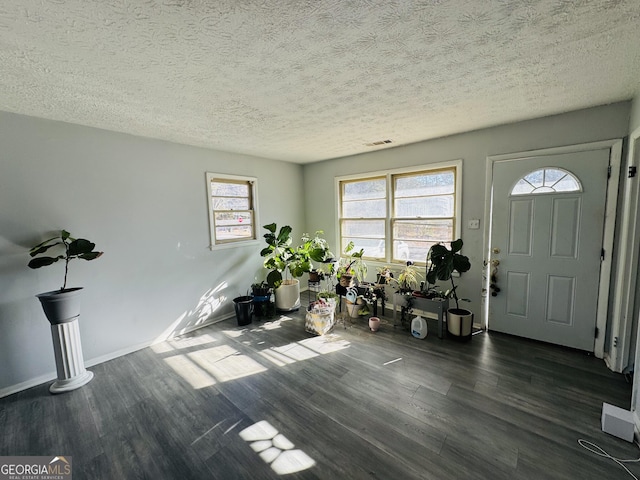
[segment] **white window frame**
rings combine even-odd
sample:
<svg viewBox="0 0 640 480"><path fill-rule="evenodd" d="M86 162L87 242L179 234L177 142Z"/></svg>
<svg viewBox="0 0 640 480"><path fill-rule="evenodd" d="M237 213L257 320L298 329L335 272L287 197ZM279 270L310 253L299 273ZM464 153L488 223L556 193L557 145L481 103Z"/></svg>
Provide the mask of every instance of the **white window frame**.
<svg viewBox="0 0 640 480"><path fill-rule="evenodd" d="M393 204L394 200L392 183L394 175L401 175L455 168L454 225L454 240L461 237L462 215L462 159L461 159L394 169L389 169L335 177L335 209L337 221L336 230L336 244L340 250L340 254L343 255L342 249L341 212L341 182L363 180L382 177L386 177L387 187L387 213L385 221L385 259L367 260L368 262L393 265L401 265L401 262L392 262L392 242ZM417 264L424 264L424 261Z"/></svg>
<svg viewBox="0 0 640 480"><path fill-rule="evenodd" d="M259 242L258 235L258 227L259 223L257 202L258 194L258 182L256 177L233 175L210 172L206 172L207 206L209 217L210 250L229 248L241 246L255 244ZM225 241L224 242L216 241L215 230L214 211L212 203L212 187L211 185L214 180L220 181L239 182L245 182L250 185L251 193L251 202L250 209L253 213L253 234L252 238L248 239Z"/></svg>

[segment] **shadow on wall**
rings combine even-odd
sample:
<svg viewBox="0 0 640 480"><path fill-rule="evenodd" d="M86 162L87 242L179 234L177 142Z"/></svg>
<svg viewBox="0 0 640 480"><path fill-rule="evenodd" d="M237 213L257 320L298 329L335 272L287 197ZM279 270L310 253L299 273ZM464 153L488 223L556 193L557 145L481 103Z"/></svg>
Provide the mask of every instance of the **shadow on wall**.
<svg viewBox="0 0 640 480"><path fill-rule="evenodd" d="M179 336L216 320L224 320L235 315L233 301L235 297L248 294L254 275L247 273L255 271L255 262L258 257L254 251L245 251L241 250L235 258L229 256L228 250L220 260L212 259L212 263L216 265L216 269L224 273L217 285L204 291L196 301L194 306L182 312L152 343L155 343ZM202 277L202 272L198 271L197 275ZM193 284L194 288L202 289ZM190 291L185 293L190 297ZM189 283L185 280L185 285Z"/></svg>
<svg viewBox="0 0 640 480"><path fill-rule="evenodd" d="M201 296L195 307L184 312L163 332L155 339L153 343L162 341L184 334L209 322L227 301L228 297L225 293L228 287L227 281L223 281L215 287L208 290Z"/></svg>

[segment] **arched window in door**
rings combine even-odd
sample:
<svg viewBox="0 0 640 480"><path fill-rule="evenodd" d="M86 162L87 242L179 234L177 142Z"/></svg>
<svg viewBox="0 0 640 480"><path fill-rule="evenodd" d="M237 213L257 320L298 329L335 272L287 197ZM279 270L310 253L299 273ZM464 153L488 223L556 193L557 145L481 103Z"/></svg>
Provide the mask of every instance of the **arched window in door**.
<svg viewBox="0 0 640 480"><path fill-rule="evenodd" d="M523 177L516 183L511 192L511 195L522 195L552 193L558 193L579 192L583 190L580 181L571 173L565 170L558 168L545 168L531 172Z"/></svg>

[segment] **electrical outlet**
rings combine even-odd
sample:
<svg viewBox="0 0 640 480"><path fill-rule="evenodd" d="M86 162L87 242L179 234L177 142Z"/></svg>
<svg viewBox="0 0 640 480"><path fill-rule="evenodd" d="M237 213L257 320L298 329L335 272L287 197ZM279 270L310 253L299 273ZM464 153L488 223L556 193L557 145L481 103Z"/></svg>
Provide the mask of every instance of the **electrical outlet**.
<svg viewBox="0 0 640 480"><path fill-rule="evenodd" d="M480 227L480 220L478 219L472 219L468 221L468 228L471 229L479 229Z"/></svg>

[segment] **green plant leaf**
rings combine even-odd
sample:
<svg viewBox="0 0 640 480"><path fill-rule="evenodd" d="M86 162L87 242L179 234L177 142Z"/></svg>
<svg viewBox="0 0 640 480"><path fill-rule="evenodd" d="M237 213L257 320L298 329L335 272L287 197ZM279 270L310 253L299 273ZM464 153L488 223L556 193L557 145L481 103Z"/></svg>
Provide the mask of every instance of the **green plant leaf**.
<svg viewBox="0 0 640 480"><path fill-rule="evenodd" d="M67 231L63 229L62 231L61 229L61 238L64 240L68 240L66 239L70 238L70 233Z"/></svg>
<svg viewBox="0 0 640 480"><path fill-rule="evenodd" d="M281 227L279 233L278 232L277 243L280 244L284 244L288 245L291 244L291 240L290 235L292 231L292 227L287 225Z"/></svg>
<svg viewBox="0 0 640 480"><path fill-rule="evenodd" d="M266 280L269 286L273 288L277 288L282 282L282 277L281 273L276 270L273 270L267 275Z"/></svg>
<svg viewBox="0 0 640 480"><path fill-rule="evenodd" d="M446 255L448 252L448 250L444 245L440 244L436 244L431 247L430 252L430 258L432 259Z"/></svg>
<svg viewBox="0 0 640 480"><path fill-rule="evenodd" d="M321 262L324 260L325 250L321 248L312 248L309 252L309 254L310 258L314 261Z"/></svg>
<svg viewBox="0 0 640 480"><path fill-rule="evenodd" d="M456 240L451 242L451 251L452 253L456 253L462 249L463 243L462 239L460 238Z"/></svg>
<svg viewBox="0 0 640 480"><path fill-rule="evenodd" d="M95 247L95 244L85 239L76 239L69 244L69 256L76 256L92 252Z"/></svg>
<svg viewBox="0 0 640 480"><path fill-rule="evenodd" d="M37 246L32 248L29 253L31 257L33 257L40 254L45 252L51 248L57 245L61 245L63 243L61 242L56 242L52 244L46 245L44 244L46 243L52 241L50 240L55 240L55 238L42 243Z"/></svg>
<svg viewBox="0 0 640 480"><path fill-rule="evenodd" d="M35 269L50 265L54 263L63 258L62 255L58 257L40 257L32 259L28 264L28 267Z"/></svg>
<svg viewBox="0 0 640 480"><path fill-rule="evenodd" d="M275 234L276 228L277 228L275 223L273 223L269 224L262 227L266 229L273 234Z"/></svg>
<svg viewBox="0 0 640 480"><path fill-rule="evenodd" d="M458 273L463 273L468 271L471 267L470 261L469 261L468 257L458 254L453 255L453 266L454 270L460 272Z"/></svg>
<svg viewBox="0 0 640 480"><path fill-rule="evenodd" d="M78 258L80 258L89 261L89 260L93 260L99 257L104 253L102 252L88 252L90 253L85 253L78 256Z"/></svg>

